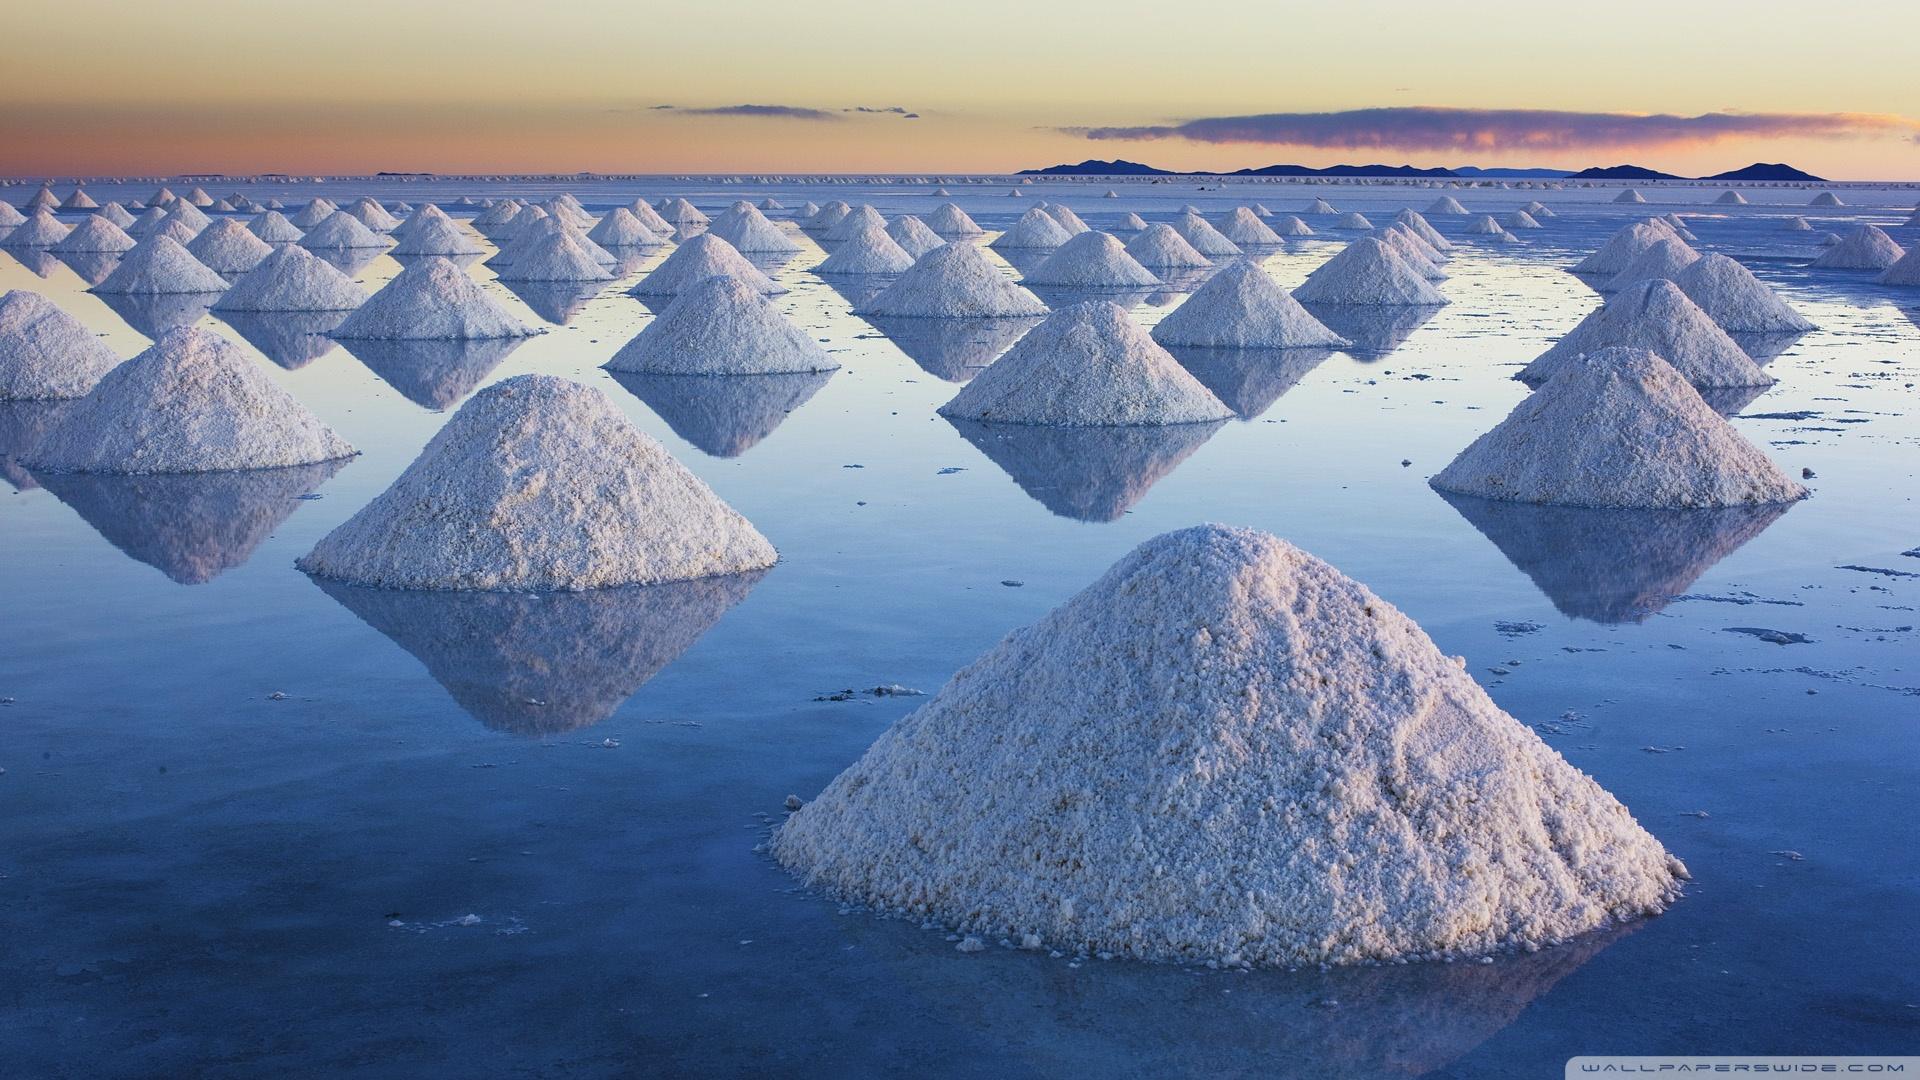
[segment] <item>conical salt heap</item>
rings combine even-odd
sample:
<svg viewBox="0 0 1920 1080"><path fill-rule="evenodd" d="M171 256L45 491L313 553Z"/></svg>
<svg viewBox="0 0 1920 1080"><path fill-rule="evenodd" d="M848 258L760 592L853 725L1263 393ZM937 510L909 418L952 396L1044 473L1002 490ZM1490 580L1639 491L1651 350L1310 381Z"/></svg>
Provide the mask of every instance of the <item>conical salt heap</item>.
<svg viewBox="0 0 1920 1080"><path fill-rule="evenodd" d="M1748 205L1748 200L1740 193L1733 190L1728 190L1721 193L1713 202L1717 205Z"/></svg>
<svg viewBox="0 0 1920 1080"><path fill-rule="evenodd" d="M512 268L519 263L552 258L554 249L553 237L565 236L591 261L603 268L618 266L619 259L589 239L573 225L555 215L543 214L516 231L512 239L487 261L490 266ZM542 272L558 273L557 269Z"/></svg>
<svg viewBox="0 0 1920 1080"><path fill-rule="evenodd" d="M1212 266L1211 261L1196 249L1171 226L1163 223L1156 223L1148 227L1127 243L1126 251L1135 261L1151 270L1202 268Z"/></svg>
<svg viewBox="0 0 1920 1080"><path fill-rule="evenodd" d="M662 243L661 237L643 224L631 211L624 207L616 207L588 232L587 237L605 248L626 248L652 246Z"/></svg>
<svg viewBox="0 0 1920 1080"><path fill-rule="evenodd" d="M1783 231L1804 232L1812 231L1812 225L1803 217L1795 216L1783 220L1781 227Z"/></svg>
<svg viewBox="0 0 1920 1080"><path fill-rule="evenodd" d="M1164 346L1248 349L1337 348L1351 344L1319 322L1253 261L1242 259L1225 266L1154 327L1151 337Z"/></svg>
<svg viewBox="0 0 1920 1080"><path fill-rule="evenodd" d="M120 357L64 310L37 293L15 289L0 297L0 401L80 398L89 392L100 378L120 362Z"/></svg>
<svg viewBox="0 0 1920 1080"><path fill-rule="evenodd" d="M1630 188L1623 191L1612 200L1615 204L1642 204L1648 201L1637 189Z"/></svg>
<svg viewBox="0 0 1920 1080"><path fill-rule="evenodd" d="M139 216L132 225L125 226L126 231L137 240L144 239L158 229L168 218L167 210L160 207L150 207Z"/></svg>
<svg viewBox="0 0 1920 1080"><path fill-rule="evenodd" d="M1006 423L1068 426L1157 425L1210 422L1230 418L1234 414L1113 303L1098 300L1060 309L1028 333L938 411L950 418Z"/></svg>
<svg viewBox="0 0 1920 1080"><path fill-rule="evenodd" d="M760 292L730 277L718 276L701 281L680 294L604 365L608 370L673 375L749 376L780 373L830 371L840 367L811 337L790 322Z"/></svg>
<svg viewBox="0 0 1920 1080"><path fill-rule="evenodd" d="M369 197L362 197L350 207L343 211L374 232L385 233L392 231L402 223L377 202Z"/></svg>
<svg viewBox="0 0 1920 1080"><path fill-rule="evenodd" d="M765 197L757 205L759 210L766 211L779 211L785 208L783 204L777 200L771 197Z"/></svg>
<svg viewBox="0 0 1920 1080"><path fill-rule="evenodd" d="M889 275L903 273L916 261L888 235L883 225L849 215L847 222L858 220L863 222L859 229L842 240L828 257L815 267L815 273L827 276Z"/></svg>
<svg viewBox="0 0 1920 1080"><path fill-rule="evenodd" d="M427 255L450 256L481 254L484 249L461 229L458 224L441 212L421 217L415 225L395 231L400 240L388 253L398 256L423 256Z"/></svg>
<svg viewBox="0 0 1920 1080"><path fill-rule="evenodd" d="M958 242L944 245L923 256L895 282L855 311L862 315L921 318L1009 318L1047 315L1048 308L1036 296L1005 277L972 243Z"/></svg>
<svg viewBox="0 0 1920 1080"><path fill-rule="evenodd" d="M1354 241L1312 273L1292 294L1300 302L1336 305L1398 306L1439 306L1447 303L1446 298L1425 279L1420 272L1386 244L1374 237L1363 237Z"/></svg>
<svg viewBox="0 0 1920 1080"><path fill-rule="evenodd" d="M434 203L426 203L409 212L408 216L395 227L392 232L393 238L398 241L411 236L419 229L425 227L428 222L435 220L452 223L452 219Z"/></svg>
<svg viewBox="0 0 1920 1080"><path fill-rule="evenodd" d="M1337 216L1340 212L1324 198L1315 198L1304 211L1305 213L1324 216Z"/></svg>
<svg viewBox="0 0 1920 1080"><path fill-rule="evenodd" d="M208 207L212 205L214 200L203 188L196 186L183 198L189 204L195 207Z"/></svg>
<svg viewBox="0 0 1920 1080"><path fill-rule="evenodd" d="M1362 214L1358 212L1349 212L1338 217L1333 227L1338 229L1358 231L1366 231L1374 228L1372 222Z"/></svg>
<svg viewBox="0 0 1920 1080"><path fill-rule="evenodd" d="M131 249L137 241L105 216L93 215L83 220L49 249L56 254L120 253Z"/></svg>
<svg viewBox="0 0 1920 1080"><path fill-rule="evenodd" d="M126 253L112 273L90 291L108 294L180 294L225 292L228 282L211 269L202 264L184 247L168 236L156 235L140 243Z"/></svg>
<svg viewBox="0 0 1920 1080"><path fill-rule="evenodd" d="M1059 247L1070 238L1065 229L1040 207L1032 207L1025 212L1016 224L991 242L990 246L997 249L1047 249Z"/></svg>
<svg viewBox="0 0 1920 1080"><path fill-rule="evenodd" d="M1538 229L1543 227L1531 214L1525 211L1513 211L1502 215L1499 220L1502 227L1509 230L1518 229Z"/></svg>
<svg viewBox="0 0 1920 1080"><path fill-rule="evenodd" d="M757 209L747 203L740 208L732 209L720 215L709 227L708 232L725 240L737 250L746 253L792 253L800 251L801 247Z"/></svg>
<svg viewBox="0 0 1920 1080"><path fill-rule="evenodd" d="M1617 345L1654 352L1698 388L1715 388L1771 385L1774 381L1672 281L1655 279L1627 287L1569 331L1562 339L1525 367L1516 377L1531 384L1543 383L1586 354Z"/></svg>
<svg viewBox="0 0 1920 1080"><path fill-rule="evenodd" d="M284 244L297 243L304 235L304 231L293 225L287 218L277 211L268 210L253 219L248 226L249 230L260 239L271 244Z"/></svg>
<svg viewBox="0 0 1920 1080"><path fill-rule="evenodd" d="M1875 280L1880 284L1895 285L1920 285L1920 244L1907 251L1903 257L1890 266Z"/></svg>
<svg viewBox="0 0 1920 1080"><path fill-rule="evenodd" d="M109 221L124 230L134 223L136 219L118 202L111 201L99 209L97 215ZM0 227L5 225L4 217L0 217Z"/></svg>
<svg viewBox="0 0 1920 1080"><path fill-rule="evenodd" d="M826 230L824 237L827 241L836 242L850 239L872 226L884 230L886 223L885 217L876 209L870 205L864 204L852 209Z"/></svg>
<svg viewBox="0 0 1920 1080"><path fill-rule="evenodd" d="M1196 250L1209 258L1238 256L1241 252L1240 248L1197 213L1188 212L1183 214L1172 223L1172 228Z"/></svg>
<svg viewBox="0 0 1920 1080"><path fill-rule="evenodd" d="M1602 292L1617 292L1637 282L1662 278L1672 280L1684 269L1700 258L1700 254L1684 241L1674 238L1659 240L1639 254L1619 272L1597 287Z"/></svg>
<svg viewBox="0 0 1920 1080"><path fill-rule="evenodd" d="M22 224L18 225L6 237L4 245L15 248L49 248L61 241L70 233L71 227L57 220L50 211L42 209L33 211Z"/></svg>
<svg viewBox="0 0 1920 1080"><path fill-rule="evenodd" d="M1484 214L1472 219L1465 228L1465 232L1472 235L1498 235L1504 233L1505 229L1493 216Z"/></svg>
<svg viewBox="0 0 1920 1080"><path fill-rule="evenodd" d="M494 203L472 218L471 223L476 230L490 239L504 236L507 228L514 216L518 214L522 206L517 200L505 199Z"/></svg>
<svg viewBox="0 0 1920 1080"><path fill-rule="evenodd" d="M1116 231L1137 233L1147 229L1147 223L1137 213L1129 211L1123 215L1115 227Z"/></svg>
<svg viewBox="0 0 1920 1080"><path fill-rule="evenodd" d="M1812 199L1808 205L1816 207L1841 207L1846 205L1838 196L1831 192L1821 192Z"/></svg>
<svg viewBox="0 0 1920 1080"><path fill-rule="evenodd" d="M903 215L888 223L886 233L914 260L947 242L915 215Z"/></svg>
<svg viewBox="0 0 1920 1080"><path fill-rule="evenodd" d="M34 212L44 210L50 212L58 210L60 201L48 185L43 184L28 201L26 205L29 212Z"/></svg>
<svg viewBox="0 0 1920 1080"><path fill-rule="evenodd" d="M1217 227L1220 234L1233 244L1244 246L1269 246L1282 244L1283 240L1251 208L1238 207L1224 215Z"/></svg>
<svg viewBox="0 0 1920 1080"><path fill-rule="evenodd" d="M807 217L803 227L810 230L821 231L829 230L836 225L850 213L852 209L845 201L832 200Z"/></svg>
<svg viewBox="0 0 1920 1080"><path fill-rule="evenodd" d="M30 467L58 472L141 473L187 473L283 467L335 460L355 454L354 449L269 378L245 352L216 334L183 326L166 332L150 348L112 369L41 439L26 462Z"/></svg>
<svg viewBox="0 0 1920 1080"><path fill-rule="evenodd" d="M1153 537L1035 625L1015 632L882 735L863 757L775 831L771 854L808 883L847 900L1030 946L1158 961L1292 967L1445 958L1543 946L1663 909L1678 897L1688 871L1611 796L1504 711L1407 616L1331 566L1266 533L1209 524Z"/></svg>
<svg viewBox="0 0 1920 1080"><path fill-rule="evenodd" d="M362 222L344 211L336 211L309 229L298 243L310 250L336 251L387 248L391 243L386 237L371 230Z"/></svg>
<svg viewBox="0 0 1920 1080"><path fill-rule="evenodd" d="M660 209L661 217L679 227L701 226L709 224L711 219L684 198L677 197L668 200Z"/></svg>
<svg viewBox="0 0 1920 1080"><path fill-rule="evenodd" d="M1462 217L1468 216L1469 212L1457 199L1449 195L1437 199L1426 209L1425 213L1431 215L1457 216Z"/></svg>
<svg viewBox="0 0 1920 1080"><path fill-rule="evenodd" d="M1161 284L1160 279L1128 254L1124 245L1110 234L1088 230L1071 238L1024 278L1026 285L1092 288L1125 288L1152 287Z"/></svg>
<svg viewBox="0 0 1920 1080"><path fill-rule="evenodd" d="M523 337L536 333L493 300L461 267L442 257L428 257L407 267L360 306L329 335L337 339L422 340L466 340Z"/></svg>
<svg viewBox="0 0 1920 1080"><path fill-rule="evenodd" d="M1588 256L1571 269L1575 274L1612 275L1623 269L1637 256L1660 240L1675 238L1675 233L1666 223L1652 220L1634 222L1613 233L1599 250Z"/></svg>
<svg viewBox="0 0 1920 1080"><path fill-rule="evenodd" d="M675 227L644 201L638 199L628 208L630 212L649 230L664 239L675 233Z"/></svg>
<svg viewBox="0 0 1920 1080"><path fill-rule="evenodd" d="M0 200L0 229L15 227L25 222L26 218L10 203Z"/></svg>
<svg viewBox="0 0 1920 1080"><path fill-rule="evenodd" d="M168 220L181 223L191 229L196 236L212 223L210 218L195 205L184 201L177 201L168 208Z"/></svg>
<svg viewBox="0 0 1920 1080"><path fill-rule="evenodd" d="M1284 215L1275 219L1270 226L1275 232L1283 238L1296 238L1314 235L1312 228L1299 217L1292 215Z"/></svg>
<svg viewBox="0 0 1920 1080"><path fill-rule="evenodd" d="M1395 216L1393 223L1404 226L1410 230L1433 250L1436 262L1448 258L1447 254L1454 246L1432 226L1419 212L1409 209L1404 209Z"/></svg>
<svg viewBox="0 0 1920 1080"><path fill-rule="evenodd" d="M184 247L191 244L198 234L192 227L175 216L170 215L139 239L143 241L163 236L172 239Z"/></svg>
<svg viewBox="0 0 1920 1080"><path fill-rule="evenodd" d="M1610 346L1571 359L1495 428L1478 438L1431 481L1438 490L1493 499L1587 507L1666 509L1790 502L1807 496L1806 488L1791 479L1713 410L1677 370L1649 349Z"/></svg>
<svg viewBox="0 0 1920 1080"><path fill-rule="evenodd" d="M1089 231L1089 227L1071 208L1057 204L1042 204L1042 209L1057 221L1070 236L1076 236Z"/></svg>
<svg viewBox="0 0 1920 1080"><path fill-rule="evenodd" d="M273 247L252 233L240 222L231 218L224 218L206 227L188 246L188 251L203 264L225 277L233 278L252 270L274 251Z"/></svg>
<svg viewBox="0 0 1920 1080"><path fill-rule="evenodd" d="M1863 224L1844 235L1838 243L1831 246L1810 264L1813 268L1834 269L1862 269L1885 270L1899 261L1906 252L1878 226Z"/></svg>
<svg viewBox="0 0 1920 1080"><path fill-rule="evenodd" d="M1814 329L1813 324L1797 313L1739 262L1727 256L1715 254L1702 257L1678 272L1670 279L1720 327L1730 333L1801 333Z"/></svg>
<svg viewBox="0 0 1920 1080"><path fill-rule="evenodd" d="M213 306L213 310L223 312L282 312L349 311L357 308L368 299L365 290L345 274L323 259L294 244L277 247L255 268L239 278Z"/></svg>
<svg viewBox="0 0 1920 1080"><path fill-rule="evenodd" d="M577 590L678 581L763 569L775 563L778 555L764 537L649 436L636 429L600 391L553 376L521 375L487 386L461 407L392 486L319 542L297 567L314 576L389 588L455 590Z"/></svg>
<svg viewBox="0 0 1920 1080"><path fill-rule="evenodd" d="M1429 247L1410 229L1403 225L1396 223L1376 232L1376 238L1391 248L1407 262L1428 281L1439 281L1447 279L1449 275L1440 267L1434 257L1437 253Z"/></svg>
<svg viewBox="0 0 1920 1080"><path fill-rule="evenodd" d="M721 275L732 277L764 294L782 293L787 290L775 283L719 237L703 233L684 242L656 268L627 291L634 296L673 296L710 277Z"/></svg>
<svg viewBox="0 0 1920 1080"><path fill-rule="evenodd" d="M954 203L948 202L940 205L926 219L928 226L941 235L947 237L980 235L984 232L973 219Z"/></svg>
<svg viewBox="0 0 1920 1080"><path fill-rule="evenodd" d="M595 282L612 280L614 276L579 242L578 233L569 226L559 225L554 231L530 238L524 247L516 243L514 259L496 274L502 281L545 282Z"/></svg>

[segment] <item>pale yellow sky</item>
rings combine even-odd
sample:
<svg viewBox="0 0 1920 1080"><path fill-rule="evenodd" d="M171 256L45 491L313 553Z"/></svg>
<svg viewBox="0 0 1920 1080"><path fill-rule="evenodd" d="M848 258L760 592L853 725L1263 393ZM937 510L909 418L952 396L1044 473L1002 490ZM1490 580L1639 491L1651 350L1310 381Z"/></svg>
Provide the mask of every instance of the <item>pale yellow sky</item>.
<svg viewBox="0 0 1920 1080"><path fill-rule="evenodd" d="M1631 161L1691 174L1780 159L1839 178L1920 177L1919 127L1819 139L1757 138L1523 151L1216 143L1180 138L1093 141L1059 128L1168 125L1195 118L1412 106L1626 113L1867 113L1920 118L1920 81L1911 77L1911 43L1920 37L1920 5L1880 0L1829 10L1783 0L1678 4L1634 0L1525 9L1477 0L1423 6L1378 0L1294 7L1250 2L924 5L835 0L800 3L633 4L599 0L533 5L487 0L446 7L399 0L303 5L196 0L160 5L74 0L23 5L10 16L8 62L0 68L0 173L29 174L269 170L998 171L1091 157L1126 157L1175 168L1340 162L1580 165ZM831 120L686 115L649 106L715 107L748 102L830 111ZM855 106L910 108L920 119L839 112Z"/></svg>

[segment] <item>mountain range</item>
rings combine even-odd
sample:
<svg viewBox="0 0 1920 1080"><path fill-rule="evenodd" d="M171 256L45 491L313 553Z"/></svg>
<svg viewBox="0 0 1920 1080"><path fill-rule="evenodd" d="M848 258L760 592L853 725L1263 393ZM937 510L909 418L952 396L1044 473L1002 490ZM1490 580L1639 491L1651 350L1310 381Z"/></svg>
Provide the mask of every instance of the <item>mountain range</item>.
<svg viewBox="0 0 1920 1080"><path fill-rule="evenodd" d="M1287 176L1542 179L1678 180L1684 177L1635 165L1619 165L1571 171L1562 169L1481 167L1427 168L1374 164L1315 167L1281 164L1227 171L1193 170L1189 171L1167 170L1133 161L1091 159L1078 163L1023 170L1018 175L1143 176ZM1824 182L1822 178L1785 164L1756 163L1750 166L1698 179L1740 181L1789 181Z"/></svg>

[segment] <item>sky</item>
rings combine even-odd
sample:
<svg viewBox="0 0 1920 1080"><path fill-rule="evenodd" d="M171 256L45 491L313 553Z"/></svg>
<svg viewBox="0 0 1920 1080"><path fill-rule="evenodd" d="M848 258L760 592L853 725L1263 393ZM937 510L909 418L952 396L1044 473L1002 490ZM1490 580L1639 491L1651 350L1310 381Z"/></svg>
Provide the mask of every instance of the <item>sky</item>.
<svg viewBox="0 0 1920 1080"><path fill-rule="evenodd" d="M1575 5L1365 0L1299 5L1256 0L1060 3L978 0L962 5L840 0L663 4L617 0L296 3L195 0L131 6L120 0L20 4L8 17L8 60L0 69L0 174L22 176L285 172L1000 172L1092 158L1124 158L1176 169L1228 169L1285 162L1570 167L1631 162L1691 176L1777 160L1837 179L1920 179L1920 80L1912 76L1920 3L1868 0L1829 10L1802 0L1621 0Z"/></svg>

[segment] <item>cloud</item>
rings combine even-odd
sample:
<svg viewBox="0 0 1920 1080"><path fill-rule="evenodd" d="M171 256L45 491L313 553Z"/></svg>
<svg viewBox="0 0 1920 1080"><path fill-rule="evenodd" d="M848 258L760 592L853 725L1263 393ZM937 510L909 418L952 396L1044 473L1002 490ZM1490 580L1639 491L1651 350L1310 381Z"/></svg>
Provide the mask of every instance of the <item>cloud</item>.
<svg viewBox="0 0 1920 1080"><path fill-rule="evenodd" d="M770 118L809 121L840 121L844 114L894 115L906 119L919 119L919 114L899 106L881 107L859 106L831 109L779 104L743 104L703 107L687 107L665 104L649 106L649 111L672 111L692 116Z"/></svg>
<svg viewBox="0 0 1920 1080"><path fill-rule="evenodd" d="M910 111L900 106L882 107L856 106L842 110L848 112L871 114L878 114L897 115L904 119L916 119L920 118L918 113Z"/></svg>
<svg viewBox="0 0 1920 1080"><path fill-rule="evenodd" d="M1692 116L1520 109L1471 109L1415 105L1314 113L1277 113L1194 119L1160 125L1060 129L1092 140L1139 140L1180 139L1209 143L1246 143L1320 148L1428 151L1550 151L1605 147L1643 147L1749 138L1849 139L1920 135L1920 120L1897 115L1862 113L1770 113L1714 112Z"/></svg>

